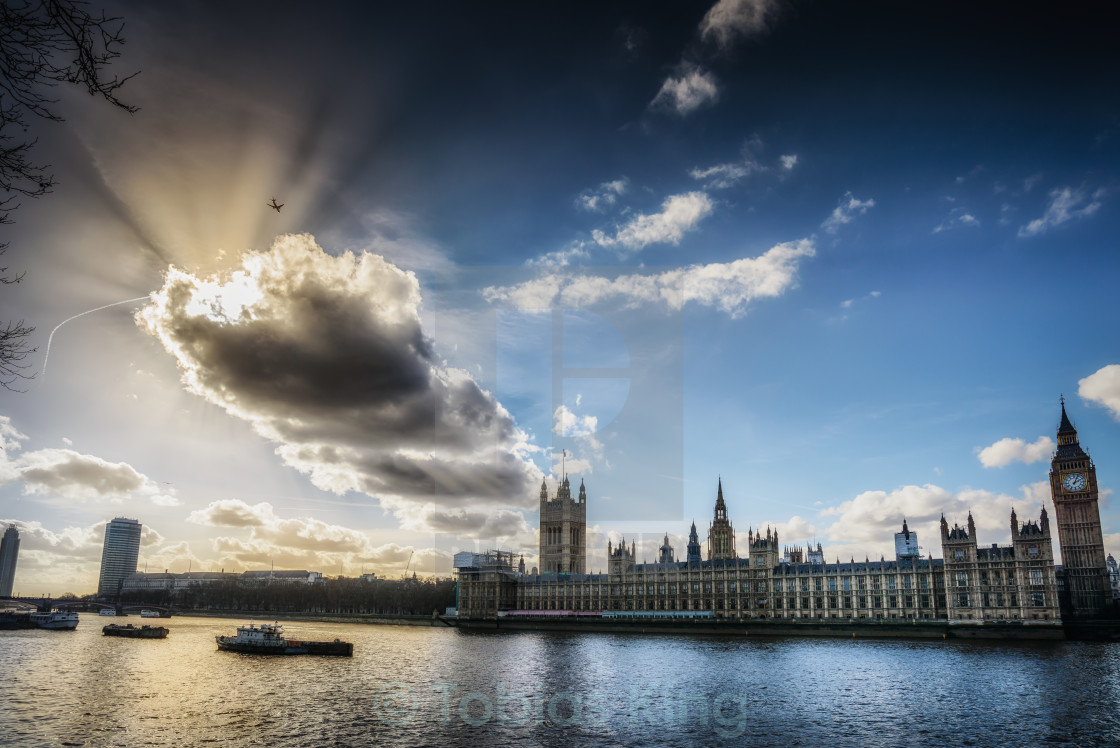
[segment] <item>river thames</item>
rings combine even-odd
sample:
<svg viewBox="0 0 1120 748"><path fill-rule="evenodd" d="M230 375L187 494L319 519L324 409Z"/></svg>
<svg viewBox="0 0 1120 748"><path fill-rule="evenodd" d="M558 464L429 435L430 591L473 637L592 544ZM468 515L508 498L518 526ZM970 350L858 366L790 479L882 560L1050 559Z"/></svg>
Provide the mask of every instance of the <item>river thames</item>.
<svg viewBox="0 0 1120 748"><path fill-rule="evenodd" d="M453 629L291 621L284 626L290 638L347 640L355 644L354 658L268 657L218 652L213 636L233 633L239 619L177 617L158 621L172 630L165 641L102 637L101 626L112 620L84 613L76 632L0 631L0 704L4 705L0 744L22 746L264 745L269 746L408 746L569 745L935 746L1120 745L1120 644L1065 642L1016 643L822 639L758 639L668 635L521 633L464 633Z"/></svg>

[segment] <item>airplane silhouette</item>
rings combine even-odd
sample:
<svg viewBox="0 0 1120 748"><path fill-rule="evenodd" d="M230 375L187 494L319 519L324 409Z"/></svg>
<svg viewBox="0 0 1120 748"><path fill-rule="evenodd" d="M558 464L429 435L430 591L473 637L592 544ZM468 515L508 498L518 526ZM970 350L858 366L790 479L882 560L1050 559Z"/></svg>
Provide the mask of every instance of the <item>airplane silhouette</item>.
<svg viewBox="0 0 1120 748"><path fill-rule="evenodd" d="M273 196L271 203L265 204L274 209L279 213L284 204L277 204L276 200Z"/></svg>

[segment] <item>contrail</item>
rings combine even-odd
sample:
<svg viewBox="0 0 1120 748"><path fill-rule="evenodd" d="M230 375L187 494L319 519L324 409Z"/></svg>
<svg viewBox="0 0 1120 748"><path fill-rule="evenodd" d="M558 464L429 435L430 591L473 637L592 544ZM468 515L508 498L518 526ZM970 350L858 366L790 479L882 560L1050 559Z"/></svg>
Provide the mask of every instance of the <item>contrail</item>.
<svg viewBox="0 0 1120 748"><path fill-rule="evenodd" d="M60 327L69 322L85 315L115 306L140 301L148 300L150 296L144 296L108 304L76 314L58 324L52 331L49 337L44 360L42 375L45 383L49 353L54 334Z"/></svg>

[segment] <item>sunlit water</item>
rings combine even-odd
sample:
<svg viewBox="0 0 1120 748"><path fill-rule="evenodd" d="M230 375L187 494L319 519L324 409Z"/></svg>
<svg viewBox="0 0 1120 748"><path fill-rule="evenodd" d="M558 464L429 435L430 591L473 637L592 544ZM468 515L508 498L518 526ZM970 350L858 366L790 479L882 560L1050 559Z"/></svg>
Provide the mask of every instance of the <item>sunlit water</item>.
<svg viewBox="0 0 1120 748"><path fill-rule="evenodd" d="M1120 645L1077 643L978 643L845 640L713 638L695 636L521 633L464 633L456 630L353 624L289 622L284 628L292 638L348 640L355 644L354 658L249 656L217 651L213 636L232 632L239 621L180 617L156 622L172 629L166 641L102 637L100 627L110 620L85 613L76 632L0 631L0 745L183 745L358 746L609 745L907 746L944 745L1120 745Z"/></svg>

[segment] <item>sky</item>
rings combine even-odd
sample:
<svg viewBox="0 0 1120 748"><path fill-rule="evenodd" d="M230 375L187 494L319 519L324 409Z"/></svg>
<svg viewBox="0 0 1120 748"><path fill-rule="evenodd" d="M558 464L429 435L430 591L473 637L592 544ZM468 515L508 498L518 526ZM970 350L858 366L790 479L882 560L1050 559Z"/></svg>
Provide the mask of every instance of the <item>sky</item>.
<svg viewBox="0 0 1120 748"><path fill-rule="evenodd" d="M1062 398L1098 470L1106 551L1120 554L1120 310L1113 295L1119 278L1120 102L1114 93L1120 60L1103 4L709 1L467 4L112 3L105 10L124 19L126 44L113 72L140 72L118 94L140 110L132 116L76 91L57 90L64 123L35 123L35 155L59 180L53 194L23 204L3 229L9 267L27 274L19 285L0 287L0 318L34 324L35 377L0 393L0 522L17 524L22 540L15 589L27 595L95 590L105 521L119 515L142 521L141 570L301 568L332 575L448 575L457 549L510 548L536 564L539 486L565 475L588 490L588 568L605 569L607 540L637 540L640 558L653 559L665 533L682 556L691 521L705 541L719 482L744 556L748 530L774 528L785 546L823 545L828 560L889 556L904 517L927 553L940 558L938 522L976 519L979 543L1009 543L1011 508L1023 522L1050 507L1048 474Z"/></svg>

